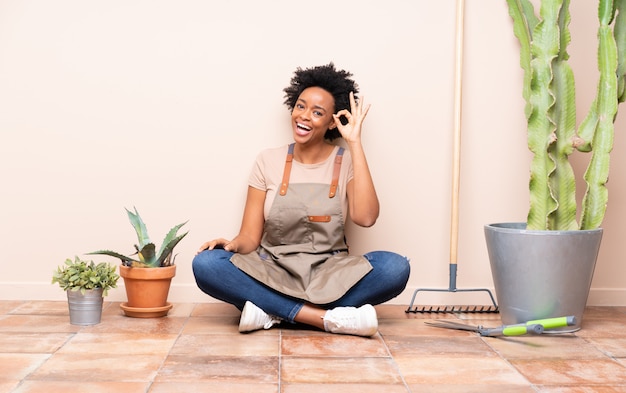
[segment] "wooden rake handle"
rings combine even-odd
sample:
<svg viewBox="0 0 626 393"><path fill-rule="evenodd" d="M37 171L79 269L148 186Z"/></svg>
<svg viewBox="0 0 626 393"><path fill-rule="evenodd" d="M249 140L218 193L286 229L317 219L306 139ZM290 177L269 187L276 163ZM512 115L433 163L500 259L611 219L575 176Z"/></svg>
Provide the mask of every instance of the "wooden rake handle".
<svg viewBox="0 0 626 393"><path fill-rule="evenodd" d="M453 162L451 212L450 241L450 264L457 265L459 221L459 194L460 182L461 128L462 100L462 79L463 57L464 19L464 0L457 0L456 5L456 21L455 64L454 93L454 129L453 152Z"/></svg>

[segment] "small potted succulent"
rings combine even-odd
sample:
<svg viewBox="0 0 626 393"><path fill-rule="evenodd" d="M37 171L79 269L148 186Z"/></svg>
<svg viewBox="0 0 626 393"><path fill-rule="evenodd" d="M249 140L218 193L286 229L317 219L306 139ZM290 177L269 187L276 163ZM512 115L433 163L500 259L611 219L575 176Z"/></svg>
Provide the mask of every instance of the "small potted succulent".
<svg viewBox="0 0 626 393"><path fill-rule="evenodd" d="M128 256L120 253L108 250L101 250L88 253L88 255L107 255L121 259L120 274L124 280L128 301L120 305L126 316L145 318L166 316L172 306L167 300L172 279L177 271L174 263L175 257L173 253L174 247L186 236L188 232L178 235L178 231L186 222L177 225L169 230L158 252L154 243L150 240L146 226L135 207L134 212L126 209L128 217L137 235L138 244L134 245L136 252Z"/></svg>
<svg viewBox="0 0 626 393"><path fill-rule="evenodd" d="M58 267L56 271L53 272L52 283L58 283L61 288L67 293L70 318L70 323L76 325L92 325L100 323L101 319L103 301L103 297L107 295L109 289L116 287L119 276L116 272L116 267L107 263L100 263L96 264L92 261L85 261L76 256L74 260L68 258L63 265Z"/></svg>

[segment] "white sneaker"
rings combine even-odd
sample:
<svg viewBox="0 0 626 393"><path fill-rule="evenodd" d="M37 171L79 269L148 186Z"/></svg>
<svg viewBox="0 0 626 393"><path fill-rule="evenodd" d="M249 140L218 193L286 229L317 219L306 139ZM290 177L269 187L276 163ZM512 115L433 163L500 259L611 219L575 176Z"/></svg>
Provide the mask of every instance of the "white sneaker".
<svg viewBox="0 0 626 393"><path fill-rule="evenodd" d="M274 316L270 316L257 306L248 300L246 302L242 311L239 327L239 332L248 332L263 329L269 329L273 326L283 321L279 318Z"/></svg>
<svg viewBox="0 0 626 393"><path fill-rule="evenodd" d="M367 304L358 308L352 307L338 307L327 311L324 317L324 327L327 332L363 336L369 337L377 333L378 327L377 315L375 309L372 305Z"/></svg>

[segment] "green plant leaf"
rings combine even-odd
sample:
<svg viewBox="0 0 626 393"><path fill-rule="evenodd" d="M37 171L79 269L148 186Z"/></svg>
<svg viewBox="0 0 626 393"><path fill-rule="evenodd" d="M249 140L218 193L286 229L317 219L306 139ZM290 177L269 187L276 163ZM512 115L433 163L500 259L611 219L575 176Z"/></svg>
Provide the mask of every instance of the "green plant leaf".
<svg viewBox="0 0 626 393"><path fill-rule="evenodd" d="M157 266L161 266L169 255L172 253L175 247L188 233L188 232L185 233L171 240L170 241L163 249L163 250L159 256L157 262Z"/></svg>
<svg viewBox="0 0 626 393"><path fill-rule="evenodd" d="M127 209L125 209L127 213L129 219L136 232L140 249L147 245L147 244L151 243L146 226L139 214L136 208L134 208L135 214Z"/></svg>
<svg viewBox="0 0 626 393"><path fill-rule="evenodd" d="M74 261L67 259L63 266L59 266L53 273L52 283L58 283L63 290L80 291L83 293L87 290L99 288L103 288L103 294L108 294L108 289L115 288L119 276L116 272L116 267L104 262L97 265L92 261L83 261L76 257Z"/></svg>
<svg viewBox="0 0 626 393"><path fill-rule="evenodd" d="M130 264L134 262L139 262L139 261L119 253L113 251L107 250L100 250L98 251L97 251L86 253L86 255L106 255L111 256L117 258L119 258L123 263L126 262Z"/></svg>
<svg viewBox="0 0 626 393"><path fill-rule="evenodd" d="M142 264L146 265L148 267L158 267L159 265L156 256L156 246L152 243L148 243L138 252L138 256Z"/></svg>
<svg viewBox="0 0 626 393"><path fill-rule="evenodd" d="M177 241L172 245L173 240L177 239L177 231L188 222L186 221L171 228L164 238L162 242L161 247L158 253L158 258L160 261L160 265L163 265L163 263L176 245L187 233L183 234L181 238L180 236Z"/></svg>

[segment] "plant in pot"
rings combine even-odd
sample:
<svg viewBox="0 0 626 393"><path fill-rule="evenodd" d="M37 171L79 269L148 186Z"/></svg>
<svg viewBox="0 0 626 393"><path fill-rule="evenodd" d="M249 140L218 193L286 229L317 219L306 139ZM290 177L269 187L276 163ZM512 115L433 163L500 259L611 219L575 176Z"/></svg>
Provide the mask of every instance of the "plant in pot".
<svg viewBox="0 0 626 393"><path fill-rule="evenodd" d="M119 276L116 272L116 267L104 262L96 264L92 261L85 261L76 256L74 260L67 258L63 266L58 266L52 277L52 284L57 283L67 293L70 323L76 325L92 325L100 323L102 313L103 297L108 295L108 290L116 287Z"/></svg>
<svg viewBox="0 0 626 393"><path fill-rule="evenodd" d="M176 272L174 249L177 244L186 236L188 232L178 235L178 231L186 222L177 225L170 229L165 237L159 250L157 251L155 244L150 240L146 226L135 207L134 212L126 209L128 217L137 235L138 244L134 245L136 252L128 256L109 250L101 250L88 253L90 255L107 255L121 259L120 274L124 281L128 302L120 305L126 316L143 318L160 317L167 315L172 306L167 300L172 279Z"/></svg>
<svg viewBox="0 0 626 393"><path fill-rule="evenodd" d="M533 319L569 315L577 316L576 326L560 329L573 331L580 329L602 236L601 224L605 214L608 198L607 184L610 152L613 144L614 126L618 105L625 97L625 73L624 52L626 45L626 0L598 0L597 61L599 77L595 99L580 125L576 127L576 102L573 70L569 67L567 47L570 42L570 0L536 0L540 7L538 15L531 0L507 0L509 12L513 20L514 33L520 44L520 63L524 72L523 95L526 102L527 134L528 146L533 154L529 186L530 207L526 223L509 223L486 225L485 232L492 273L503 323L518 323ZM586 191L579 207L576 197L576 178L569 160L573 151L590 152L589 162L584 176Z"/></svg>

